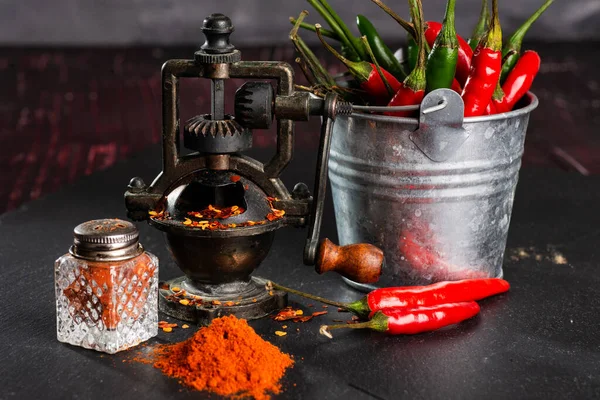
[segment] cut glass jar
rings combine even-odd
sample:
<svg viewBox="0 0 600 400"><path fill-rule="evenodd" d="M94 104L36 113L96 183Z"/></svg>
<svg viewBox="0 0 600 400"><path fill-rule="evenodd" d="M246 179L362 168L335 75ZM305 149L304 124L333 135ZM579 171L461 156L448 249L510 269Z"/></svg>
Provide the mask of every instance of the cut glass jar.
<svg viewBox="0 0 600 400"><path fill-rule="evenodd" d="M112 354L134 346L158 334L158 306L157 302L158 284L158 259L150 253L144 251L139 241L139 234L135 226L129 222L116 219L92 220L77 226L74 231L74 243L69 252L58 259L55 264L55 284L57 315L57 337L59 341Z"/></svg>

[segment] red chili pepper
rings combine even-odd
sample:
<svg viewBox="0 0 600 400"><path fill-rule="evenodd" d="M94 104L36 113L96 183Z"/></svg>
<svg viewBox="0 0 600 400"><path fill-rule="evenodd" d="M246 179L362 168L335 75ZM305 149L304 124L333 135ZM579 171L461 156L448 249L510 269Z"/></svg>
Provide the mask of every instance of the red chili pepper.
<svg viewBox="0 0 600 400"><path fill-rule="evenodd" d="M453 81L451 88L454 91L459 94L462 94L462 89L461 85L456 78Z"/></svg>
<svg viewBox="0 0 600 400"><path fill-rule="evenodd" d="M495 113L501 113L511 111L515 105L529 90L540 68L541 60L537 52L529 50L523 53L517 62L515 66L511 71L502 87L505 95L499 100L495 100L491 103L495 109Z"/></svg>
<svg viewBox="0 0 600 400"><path fill-rule="evenodd" d="M409 334L416 334L435 330L464 321L473 317L479 313L480 309L479 305L474 302L466 302L445 304L441 304L429 307L422 307L410 309L386 309L375 313L372 319L366 322L353 324L335 325L330 326L324 325L320 327L320 333L332 339L330 330L347 328L352 329L369 329L394 335Z"/></svg>
<svg viewBox="0 0 600 400"><path fill-rule="evenodd" d="M388 106L396 106L417 105L421 103L425 95L426 83L426 53L421 0L409 0L411 13L412 18L414 22L416 32L419 37L418 41L419 47L418 60L416 66L402 83L394 96L388 104ZM395 112L386 112L385 115L403 117L408 117L414 114L414 111L397 111Z"/></svg>
<svg viewBox="0 0 600 400"><path fill-rule="evenodd" d="M472 60L471 69L463 90L462 96L464 103L466 117L483 115L491 99L499 79L502 65L502 34L499 20L497 0L493 0L492 20L490 26L487 36L478 46L473 56Z"/></svg>
<svg viewBox="0 0 600 400"><path fill-rule="evenodd" d="M461 85L465 83L469 75L473 55L473 51L465 39L458 35L457 36L459 44L458 57L455 77ZM425 36L429 46L433 46L435 40L442 28L442 24L435 21L428 21L426 24Z"/></svg>
<svg viewBox="0 0 600 400"><path fill-rule="evenodd" d="M485 278L483 279L469 279L458 281L441 282L425 286L383 288L374 290L362 299L351 304L356 308L367 306L370 314L380 310L392 308L414 308L422 306L429 306L441 304L480 300L509 290L510 284L505 280L497 278Z"/></svg>
<svg viewBox="0 0 600 400"><path fill-rule="evenodd" d="M389 309L410 309L425 306L431 306L448 303L454 303L479 300L508 291L511 285L505 280L497 278L485 278L481 279L469 279L457 281L441 282L426 286L402 287L393 287L376 289L357 301L350 303L340 303L278 285L274 283L269 284L274 288L327 304L332 305L351 312L362 318L367 318L378 311Z"/></svg>
<svg viewBox="0 0 600 400"><path fill-rule="evenodd" d="M315 24L317 34L323 45L337 58L344 64L359 83L361 88L370 96L374 98L377 103L386 104L393 95L390 95L384 82L377 71L377 67L374 64L363 61L356 62L349 60L340 54L330 45L326 42L321 33L321 25ZM385 78L388 82L393 92L397 92L401 88L401 83L392 75L384 69L380 68Z"/></svg>

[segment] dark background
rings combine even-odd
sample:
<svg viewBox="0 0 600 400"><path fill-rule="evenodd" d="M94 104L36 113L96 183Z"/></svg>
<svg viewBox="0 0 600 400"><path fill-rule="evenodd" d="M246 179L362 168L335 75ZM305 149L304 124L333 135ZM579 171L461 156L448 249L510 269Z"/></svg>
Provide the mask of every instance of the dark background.
<svg viewBox="0 0 600 400"><path fill-rule="evenodd" d="M293 63L295 55L287 37L290 27L287 18L311 6L302 0L193 1L189 0L107 0L101 1L59 0L53 1L34 0L24 2L10 1L0 2L0 213L57 190L83 176L107 167L159 141L160 133L160 66L169 58L191 58L195 49L203 42L200 26L204 17L218 11L229 14L237 28L231 41L243 50L245 60L281 60ZM542 69L532 89L541 100L539 109L532 115L523 167L534 165L591 174L600 172L600 81L597 76L597 66L600 59L600 3L596 0L555 1L529 32L524 48L538 49L543 59ZM396 23L368 0L330 0L351 27L356 13L363 13L373 20L392 49L402 44L405 36ZM541 4L543 0L502 0L499 5L506 38ZM181 105L183 119L207 111L209 99L207 82L184 82ZM457 4L457 30L467 38L478 16L480 0L459 0ZM318 121L298 124L297 147L316 150ZM425 19L442 19L445 0L426 0ZM255 146L262 147L273 145L274 133L256 131ZM339 64L315 44L313 48L332 71L339 71ZM390 5L403 16L408 17L406 1L389 1ZM231 82L227 88L229 99L240 82ZM321 21L314 10L307 21ZM314 35L306 32L303 37L314 42ZM304 80L298 71L297 76L300 83Z"/></svg>

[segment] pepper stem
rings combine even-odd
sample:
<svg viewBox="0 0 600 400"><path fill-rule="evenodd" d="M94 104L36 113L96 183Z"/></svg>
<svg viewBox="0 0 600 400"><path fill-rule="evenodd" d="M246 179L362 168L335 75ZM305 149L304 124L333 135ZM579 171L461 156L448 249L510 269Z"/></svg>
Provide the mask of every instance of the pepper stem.
<svg viewBox="0 0 600 400"><path fill-rule="evenodd" d="M339 36L334 32L330 30L322 28L321 31L323 35L323 36L336 40L340 40ZM315 25L304 22L301 22L299 27L306 30L314 32L316 32ZM289 20L292 25L296 25L297 19L293 17L289 17Z"/></svg>
<svg viewBox="0 0 600 400"><path fill-rule="evenodd" d="M409 22L405 20L388 7L387 5L380 0L371 0L397 22L417 41L417 33L414 26Z"/></svg>
<svg viewBox="0 0 600 400"><path fill-rule="evenodd" d="M333 79L314 54L298 34L298 30L304 18L308 15L308 11L304 10L300 14L294 26L290 32L289 37L292 41L296 49L301 56L303 62L312 75L316 84L322 85L328 87L335 85L335 81ZM304 73L306 74L305 68L302 68ZM307 76L308 81L312 79Z"/></svg>
<svg viewBox="0 0 600 400"><path fill-rule="evenodd" d="M379 76L385 85L389 95L392 97L396 94L388 81L379 65L379 64L369 44L366 36L362 36L361 39L372 61L375 66Z"/></svg>
<svg viewBox="0 0 600 400"><path fill-rule="evenodd" d="M424 24L422 8L422 4L420 0L409 0L411 16L418 34L417 43L419 47L417 62L416 66L406 79L404 82L405 86L416 92L421 90L425 90L426 86L426 63L427 55L426 57L427 50L426 46L427 44L424 33Z"/></svg>
<svg viewBox="0 0 600 400"><path fill-rule="evenodd" d="M514 50L520 53L520 50L524 36L532 25L544 12L553 2L555 0L547 0L544 4L521 25L513 34L509 39L506 47L503 51L503 56L505 56L509 51Z"/></svg>
<svg viewBox="0 0 600 400"><path fill-rule="evenodd" d="M498 6L498 0L492 0L492 11L491 20L488 32L487 37L483 43L484 47L492 50L493 51L502 51L502 34L499 17Z"/></svg>
<svg viewBox="0 0 600 400"><path fill-rule="evenodd" d="M472 33L471 37L468 41L469 46L474 50L475 50L485 33L487 25L487 22L490 16L489 14L488 3L489 0L482 0L482 5L480 13L479 19Z"/></svg>
<svg viewBox="0 0 600 400"><path fill-rule="evenodd" d="M365 49L361 45L360 41L354 36L348 27L345 23L333 9L326 0L318 0L324 8L335 21L342 31L343 31L345 36L348 40L352 46L354 51L356 52L361 60L365 60L367 55L365 53Z"/></svg>
<svg viewBox="0 0 600 400"><path fill-rule="evenodd" d="M364 82L368 80L371 71L365 71L362 67L360 63L352 61L346 58L338 52L330 45L326 41L323 36L321 32L321 28L322 28L320 24L315 24L316 32L319 39L325 48L330 52L347 67L350 71L360 82Z"/></svg>
<svg viewBox="0 0 600 400"><path fill-rule="evenodd" d="M319 0L306 0L322 17L327 23L334 32L338 35L339 39L344 46L348 49L348 56L358 61L360 58L358 54L354 49L354 45L351 41L345 34L343 29L339 25L333 16L322 5ZM315 24L315 27L319 24Z"/></svg>
<svg viewBox="0 0 600 400"><path fill-rule="evenodd" d="M375 314L371 320L365 322L359 323L348 324L326 325L322 325L319 330L320 334L321 334L331 339L334 339L330 331L336 329L369 329L380 332L386 332L388 329L388 317L379 311Z"/></svg>
<svg viewBox="0 0 600 400"><path fill-rule="evenodd" d="M349 311L348 304L334 301L318 296L310 294L293 289L277 284L271 281L267 282L267 289L273 288L284 291L290 293L313 300L326 304L338 307L343 309Z"/></svg>

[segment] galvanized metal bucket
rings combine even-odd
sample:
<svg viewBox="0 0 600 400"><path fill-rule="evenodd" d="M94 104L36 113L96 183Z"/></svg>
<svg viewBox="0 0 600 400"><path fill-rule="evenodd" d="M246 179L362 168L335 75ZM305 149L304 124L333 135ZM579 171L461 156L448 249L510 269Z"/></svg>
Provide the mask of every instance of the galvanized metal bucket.
<svg viewBox="0 0 600 400"><path fill-rule="evenodd" d="M538 105L538 99L530 92L516 110L508 113L463 119L464 104L456 93L443 89L428 94L421 105L419 119L357 113L337 118L334 126L329 161L329 172L340 244L373 243L385 252L386 265L378 286L429 284L438 281L483 277L501 277L503 259L529 115ZM362 290L370 290L374 287L346 280L351 285Z"/></svg>

